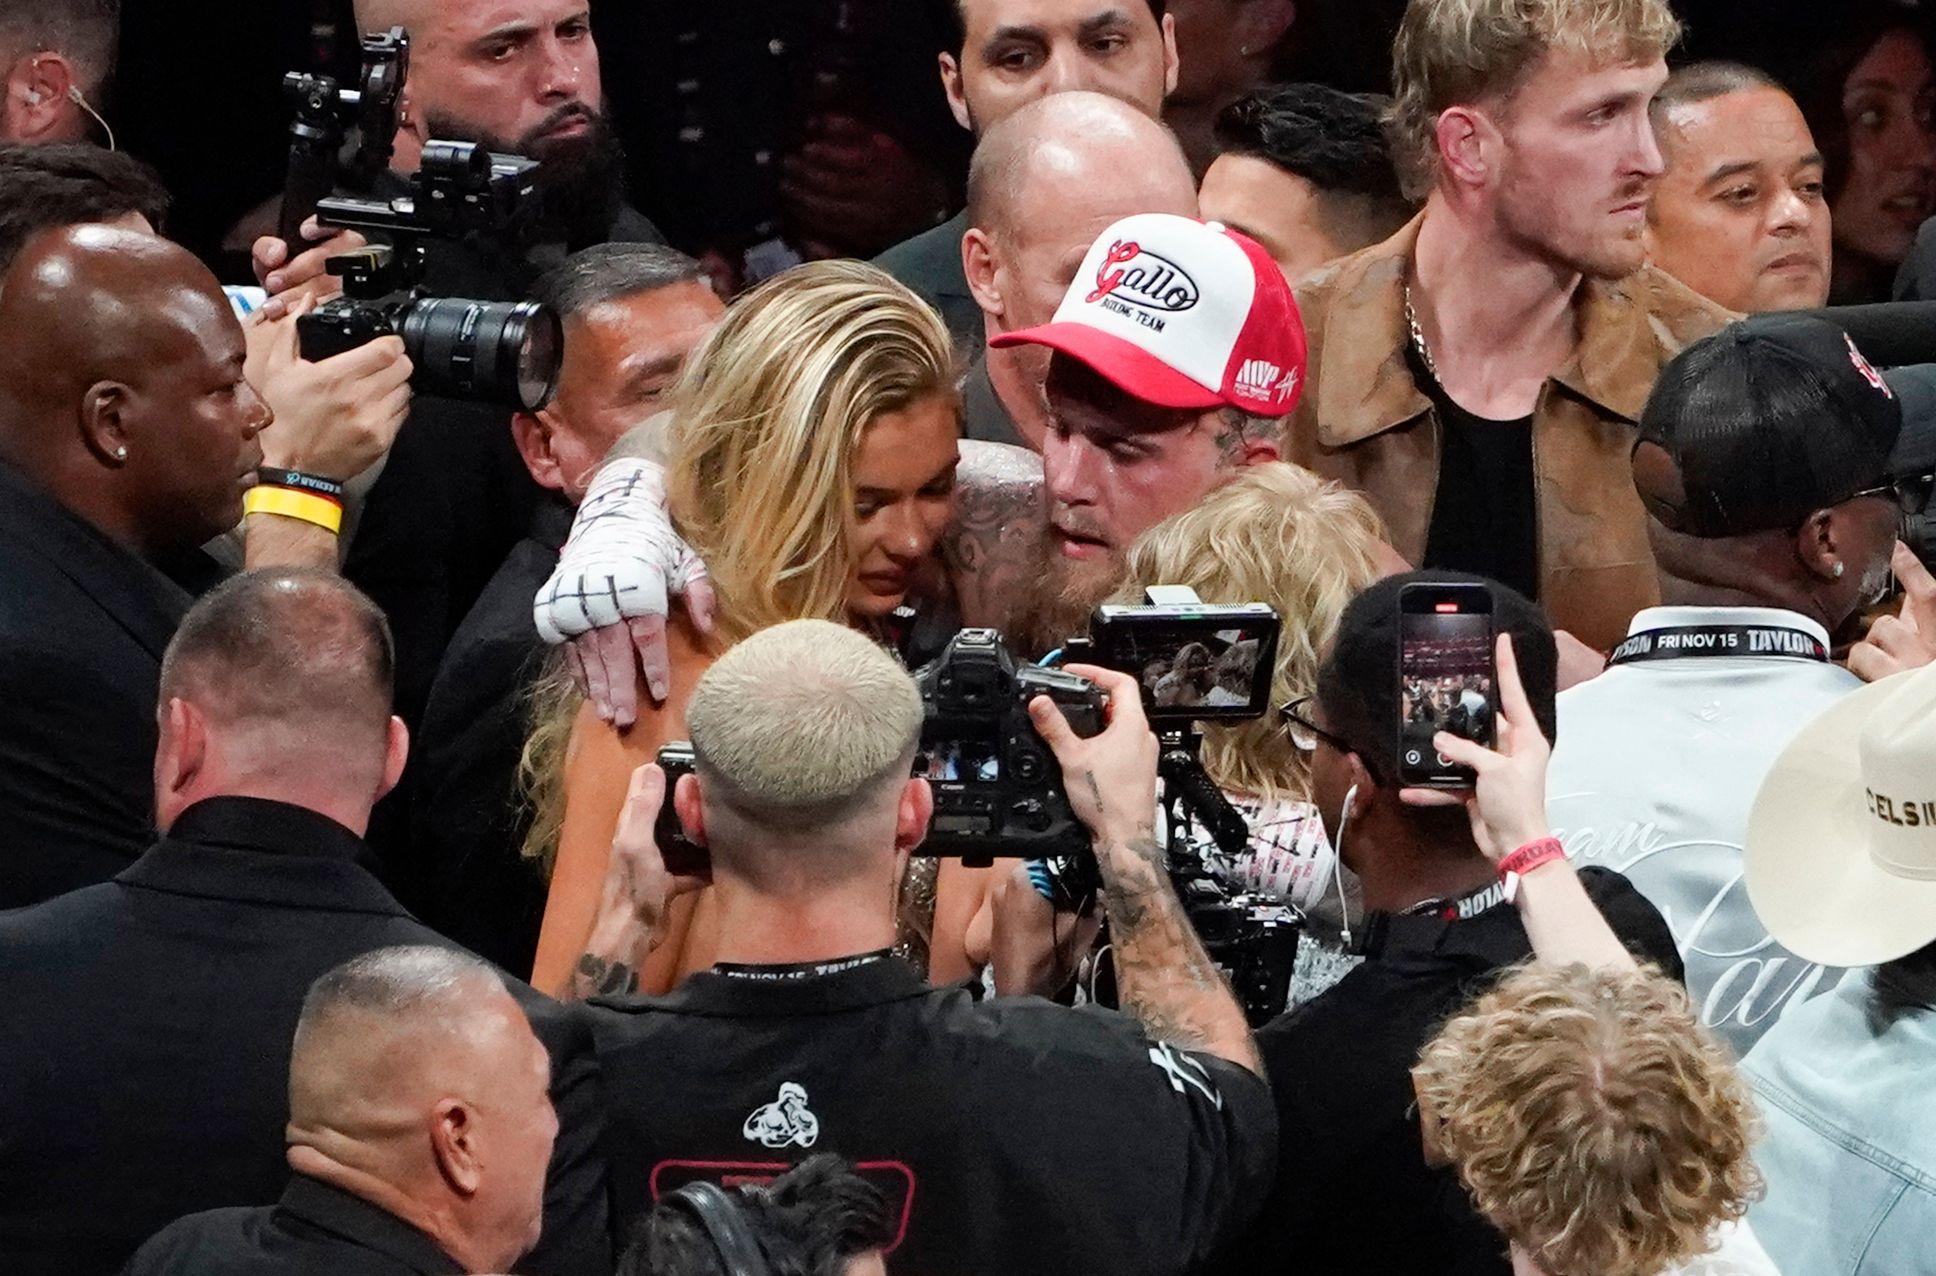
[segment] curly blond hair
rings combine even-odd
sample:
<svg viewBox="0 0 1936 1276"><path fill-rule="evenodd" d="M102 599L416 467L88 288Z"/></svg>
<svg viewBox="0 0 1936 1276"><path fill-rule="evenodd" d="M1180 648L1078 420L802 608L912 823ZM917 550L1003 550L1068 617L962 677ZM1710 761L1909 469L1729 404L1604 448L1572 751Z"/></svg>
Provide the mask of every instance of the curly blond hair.
<svg viewBox="0 0 1936 1276"><path fill-rule="evenodd" d="M1418 200L1429 194L1438 177L1437 119L1451 106L1509 98L1548 50L1572 51L1597 60L1641 62L1664 56L1679 38L1681 27L1664 0L1410 0L1393 43L1394 100L1388 122L1393 154L1407 198Z"/></svg>
<svg viewBox="0 0 1936 1276"><path fill-rule="evenodd" d="M1698 1022L1683 988L1654 969L1621 970L1531 965L1510 972L1426 1046L1413 1074L1421 1109L1482 1214L1551 1276L1648 1276L1707 1251L1715 1226L1741 1217L1761 1187L1749 1150L1756 1124L1753 1102L1726 1049Z"/></svg>
<svg viewBox="0 0 1936 1276"><path fill-rule="evenodd" d="M1272 685L1273 707L1313 692L1321 652L1329 644L1345 604L1380 575L1377 554L1384 531L1376 514L1362 497L1290 463L1274 462L1249 467L1193 508L1164 520L1140 536L1127 555L1127 579L1116 601L1140 604L1145 587L1156 584L1188 585L1210 603L1268 602L1283 621ZM1228 726L1206 726L1202 762L1221 789L1272 800L1308 798L1308 759L1293 747L1272 713L1261 719Z"/></svg>

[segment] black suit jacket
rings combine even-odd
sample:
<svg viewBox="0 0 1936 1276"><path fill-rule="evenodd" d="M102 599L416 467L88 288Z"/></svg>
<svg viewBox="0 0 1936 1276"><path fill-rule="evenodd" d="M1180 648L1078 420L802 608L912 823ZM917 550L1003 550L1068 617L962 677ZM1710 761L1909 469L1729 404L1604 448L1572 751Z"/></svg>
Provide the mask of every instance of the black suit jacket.
<svg viewBox="0 0 1936 1276"><path fill-rule="evenodd" d="M520 850L530 819L516 793L518 763L529 725L528 692L543 669L547 651L533 622L533 598L555 568L574 513L560 498L541 503L528 536L513 549L453 637L433 687L415 749L416 780L409 853L418 859L423 892L418 911L439 931L510 971L527 975L532 967L547 894L546 881Z"/></svg>
<svg viewBox="0 0 1936 1276"><path fill-rule="evenodd" d="M182 1214L220 1207L275 1202L289 1178L284 1156L289 1051L302 999L316 977L353 956L391 945L448 943L408 915L357 860L364 846L348 829L304 808L247 798L217 798L190 807L161 842L115 879L0 918L0 1219L0 1271L12 1276L78 1276L115 1271L143 1239ZM553 1095L562 1127L547 1187L546 1241L522 1273L603 1273L609 1269L602 1168L595 1155L594 1076L582 1019L522 985L512 985L553 1057Z"/></svg>
<svg viewBox="0 0 1936 1276"><path fill-rule="evenodd" d="M184 1217L146 1242L124 1270L123 1276L462 1276L464 1269L424 1233L367 1201L310 1177L293 1175L279 1202L271 1207L221 1209Z"/></svg>
<svg viewBox="0 0 1936 1276"><path fill-rule="evenodd" d="M0 826L7 828L8 844L0 853L0 909L22 906L110 878L134 860L153 839L152 792L160 659L191 600L190 592L65 508L21 473L0 463Z"/></svg>

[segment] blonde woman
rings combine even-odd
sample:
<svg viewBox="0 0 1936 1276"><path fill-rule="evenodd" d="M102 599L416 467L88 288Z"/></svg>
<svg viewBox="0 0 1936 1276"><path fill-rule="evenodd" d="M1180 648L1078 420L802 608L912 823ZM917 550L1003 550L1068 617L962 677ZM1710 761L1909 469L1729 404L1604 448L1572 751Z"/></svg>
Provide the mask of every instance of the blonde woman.
<svg viewBox="0 0 1936 1276"><path fill-rule="evenodd" d="M1116 601L1139 604L1150 584L1187 585L1210 603L1265 602L1277 611L1283 623L1271 688L1273 710L1313 693L1318 664L1346 603L1368 584L1405 566L1383 540L1383 527L1363 498L1288 462L1251 466L1195 508L1166 520L1139 537L1127 557L1127 581ZM1297 903L1310 920L1292 983L1292 1004L1303 1002L1338 980L1352 965L1342 942L1344 884L1318 815L1308 801L1309 761L1273 712L1247 723L1205 726L1202 759L1206 771L1245 816L1252 833L1251 849L1227 872L1248 887Z"/></svg>
<svg viewBox="0 0 1936 1276"><path fill-rule="evenodd" d="M891 642L901 604L942 593L934 546L952 516L960 412L948 335L933 311L884 273L857 262L825 262L787 271L744 297L691 359L674 396L666 494L672 524L709 569L716 602L713 630L702 634L681 616L669 624L670 692L655 709L647 696L636 724L615 730L573 691L542 712L526 751L526 782L537 812L527 852L550 864L550 892L531 981L552 994L567 992L604 888L612 837L633 771L668 741L685 737L683 706L702 673L730 644L774 623L805 618L837 620ZM959 936L981 902L978 877L956 863L915 860L903 895L904 951L941 980L967 973ZM716 934L707 891L674 900L664 941L638 975L642 992L664 992L690 971L711 966Z"/></svg>

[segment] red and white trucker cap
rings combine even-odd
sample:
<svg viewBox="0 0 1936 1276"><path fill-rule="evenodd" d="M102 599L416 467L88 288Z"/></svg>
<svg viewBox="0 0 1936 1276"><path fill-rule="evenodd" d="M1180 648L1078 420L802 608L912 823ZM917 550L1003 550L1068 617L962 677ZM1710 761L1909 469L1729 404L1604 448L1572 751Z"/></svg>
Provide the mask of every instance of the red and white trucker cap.
<svg viewBox="0 0 1936 1276"><path fill-rule="evenodd" d="M1205 410L1225 405L1254 415L1285 416L1294 409L1305 380L1306 337L1291 289L1275 261L1255 242L1218 224L1171 214L1136 214L1113 223L1094 243L1050 323L993 337L993 347L1041 344L1077 359L1131 396L1162 407Z"/></svg>

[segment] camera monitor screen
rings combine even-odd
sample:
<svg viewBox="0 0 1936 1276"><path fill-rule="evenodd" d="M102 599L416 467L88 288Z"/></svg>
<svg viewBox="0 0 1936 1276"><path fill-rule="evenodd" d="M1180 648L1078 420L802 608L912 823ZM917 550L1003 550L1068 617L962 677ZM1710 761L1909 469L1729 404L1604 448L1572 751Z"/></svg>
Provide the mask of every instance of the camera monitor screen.
<svg viewBox="0 0 1936 1276"><path fill-rule="evenodd" d="M972 783L992 783L1000 780L1000 743L993 739L957 738L933 743L926 750L927 762L926 777L932 781Z"/></svg>
<svg viewBox="0 0 1936 1276"><path fill-rule="evenodd" d="M1239 720L1257 717L1268 709L1280 624L1274 612L1262 605L1192 609L1104 607L1096 614L1095 639L1098 662L1136 677L1141 685L1146 712L1153 722L1196 720Z"/></svg>
<svg viewBox="0 0 1936 1276"><path fill-rule="evenodd" d="M1491 745L1496 702L1491 604L1489 592L1438 587L1425 596L1401 599L1399 759L1402 783L1460 787L1472 783L1472 772L1442 756L1433 745L1434 736L1441 731Z"/></svg>

